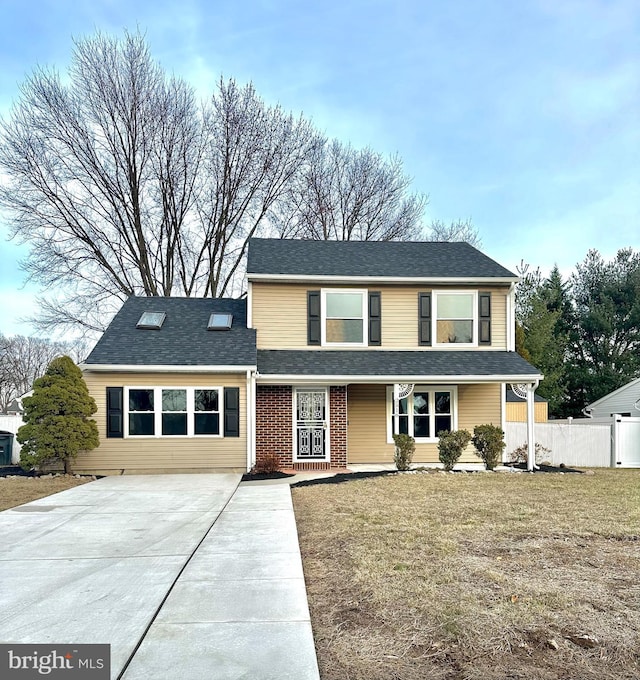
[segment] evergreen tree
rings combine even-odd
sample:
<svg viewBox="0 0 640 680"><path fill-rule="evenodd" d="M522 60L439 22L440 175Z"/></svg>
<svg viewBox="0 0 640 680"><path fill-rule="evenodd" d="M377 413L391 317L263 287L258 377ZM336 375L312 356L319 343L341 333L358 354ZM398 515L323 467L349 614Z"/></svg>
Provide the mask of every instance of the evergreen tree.
<svg viewBox="0 0 640 680"><path fill-rule="evenodd" d="M550 413L560 416L567 392L566 363L568 336L572 315L567 283L562 280L562 275L555 265L548 278L543 278L538 268L530 274L528 265L521 265L521 272L523 277L518 285L517 295L520 324L516 323L516 351L538 368L545 376L538 389L538 394L548 400Z"/></svg>
<svg viewBox="0 0 640 680"><path fill-rule="evenodd" d="M52 462L63 461L66 473L70 472L70 464L76 457L79 452L91 450L99 445L98 432L96 422L89 417L98 410L95 401L90 395L80 370L67 355L55 359L50 363L44 376L34 382L32 396L23 399L25 425L20 428L17 434L18 441L22 446L20 464L25 469L33 469Z"/></svg>
<svg viewBox="0 0 640 680"><path fill-rule="evenodd" d="M562 331L562 317L560 311L550 309L542 291L532 301L532 312L527 326L524 345L529 354L531 362L543 373L544 377L537 391L539 395L548 400L550 413L557 416L566 396L565 355L567 344L566 334Z"/></svg>
<svg viewBox="0 0 640 680"><path fill-rule="evenodd" d="M567 412L572 415L579 415L584 407L640 375L640 255L629 249L620 249L611 262L606 262L598 251L591 250L571 278L571 291L574 302L574 317L570 340L570 354L568 370L570 376Z"/></svg>

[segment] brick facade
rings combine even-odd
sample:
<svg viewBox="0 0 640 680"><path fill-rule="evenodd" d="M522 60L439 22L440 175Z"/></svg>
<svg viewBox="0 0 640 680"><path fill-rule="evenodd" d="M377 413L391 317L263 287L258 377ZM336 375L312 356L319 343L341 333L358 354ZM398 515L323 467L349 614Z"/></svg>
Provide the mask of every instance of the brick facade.
<svg viewBox="0 0 640 680"><path fill-rule="evenodd" d="M329 388L330 440L330 462L319 461L293 462L293 421L292 406L293 390L291 386L256 385L256 462L258 466L267 456L276 455L280 468L292 468L300 470L324 470L332 467L345 468L347 463L347 393L345 386L333 386Z"/></svg>
<svg viewBox="0 0 640 680"><path fill-rule="evenodd" d="M346 386L331 386L329 391L330 405L330 443L331 467L346 468L347 464L347 390Z"/></svg>
<svg viewBox="0 0 640 680"><path fill-rule="evenodd" d="M256 385L256 421L255 425L256 447L256 464L258 465L268 456L275 454L281 468L289 468L293 467L292 414L292 387L276 385Z"/></svg>

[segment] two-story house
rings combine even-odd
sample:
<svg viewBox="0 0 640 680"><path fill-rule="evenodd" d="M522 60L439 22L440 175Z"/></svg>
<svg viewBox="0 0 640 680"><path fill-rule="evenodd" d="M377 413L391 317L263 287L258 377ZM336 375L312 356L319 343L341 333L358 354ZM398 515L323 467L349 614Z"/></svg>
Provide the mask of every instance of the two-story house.
<svg viewBox="0 0 640 680"><path fill-rule="evenodd" d="M505 423L505 385L515 384L526 390L528 407L532 414L534 391L542 375L515 352L514 285L518 277L468 244L419 242L352 242L252 239L248 251L246 299L129 298L83 365L88 388L97 402L101 447L78 458L76 469L109 472L124 470L249 469L263 457L276 454L282 467L314 470L393 461L393 432L406 432L416 439L415 463L437 463L438 431ZM470 447L460 462L478 462Z"/></svg>

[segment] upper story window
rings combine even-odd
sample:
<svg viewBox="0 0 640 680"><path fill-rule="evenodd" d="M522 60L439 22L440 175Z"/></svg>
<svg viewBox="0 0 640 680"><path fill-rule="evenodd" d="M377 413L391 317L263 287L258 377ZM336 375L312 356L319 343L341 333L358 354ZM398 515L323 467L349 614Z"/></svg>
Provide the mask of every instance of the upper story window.
<svg viewBox="0 0 640 680"><path fill-rule="evenodd" d="M363 346L367 345L367 290L353 290L322 290L322 345Z"/></svg>
<svg viewBox="0 0 640 680"><path fill-rule="evenodd" d="M435 333L435 345L442 345L451 344L467 346L477 345L477 296L476 292L452 291L434 291L433 296Z"/></svg>
<svg viewBox="0 0 640 680"><path fill-rule="evenodd" d="M451 347L469 347L490 346L492 342L492 293L487 291L451 290L436 290L429 292L418 292L418 340L420 346Z"/></svg>

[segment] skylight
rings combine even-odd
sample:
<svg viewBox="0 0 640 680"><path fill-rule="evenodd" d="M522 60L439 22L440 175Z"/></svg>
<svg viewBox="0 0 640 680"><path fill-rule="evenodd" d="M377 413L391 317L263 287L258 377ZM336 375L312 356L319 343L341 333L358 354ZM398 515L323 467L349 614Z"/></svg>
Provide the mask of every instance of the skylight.
<svg viewBox="0 0 640 680"><path fill-rule="evenodd" d="M209 318L207 330L230 330L232 323L233 315L229 313L212 313Z"/></svg>
<svg viewBox="0 0 640 680"><path fill-rule="evenodd" d="M157 330L161 328L166 317L166 313L162 312L144 312L135 326L141 329L152 329Z"/></svg>

